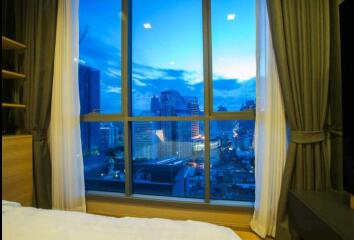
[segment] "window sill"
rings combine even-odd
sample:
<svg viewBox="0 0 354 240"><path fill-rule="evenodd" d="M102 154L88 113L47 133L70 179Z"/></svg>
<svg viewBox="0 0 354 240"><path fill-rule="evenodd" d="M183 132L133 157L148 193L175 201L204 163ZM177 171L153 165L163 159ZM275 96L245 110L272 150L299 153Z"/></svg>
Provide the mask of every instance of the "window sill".
<svg viewBox="0 0 354 240"><path fill-rule="evenodd" d="M253 203L247 202L213 201L210 203L206 203L202 200L179 198L160 197L141 195L126 196L122 193L114 193L104 192L88 191L86 194L86 205L88 213L118 217L122 217L159 218L178 220L190 220L201 221L228 227L235 231L250 231L249 224L252 218L253 212Z"/></svg>
<svg viewBox="0 0 354 240"><path fill-rule="evenodd" d="M160 206L180 208L200 209L209 210L227 211L248 212L253 213L254 207L254 203L252 202L235 201L217 200L212 200L208 203L201 199L185 198L176 197L156 196L148 195L134 194L130 196L127 196L123 193L106 192L96 191L86 191L86 198L105 200L112 202L123 203L142 204L152 206Z"/></svg>

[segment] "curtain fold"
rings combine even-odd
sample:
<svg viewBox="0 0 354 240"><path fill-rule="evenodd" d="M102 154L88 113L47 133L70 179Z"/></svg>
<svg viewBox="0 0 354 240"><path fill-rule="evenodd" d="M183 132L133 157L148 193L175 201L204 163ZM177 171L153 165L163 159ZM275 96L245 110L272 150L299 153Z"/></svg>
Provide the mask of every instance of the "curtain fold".
<svg viewBox="0 0 354 240"><path fill-rule="evenodd" d="M256 115L255 140L255 179L256 183L255 200L255 210L250 224L252 229L260 236L264 238L267 236L275 237L276 220L276 216L282 176L286 155L286 127L285 116L280 87L279 82L279 78L270 33L267 9L266 0L257 0L257 79L256 90L257 94Z"/></svg>
<svg viewBox="0 0 354 240"><path fill-rule="evenodd" d="M50 120L51 102L52 87L54 66L54 51L56 32L57 1L37 0L29 0L20 2L23 15L21 21L23 25L23 41L27 46L24 54L25 60L24 72L26 73L26 79L24 82L24 100L27 106L25 122L26 128L30 131L33 136L33 175L34 173L33 205L40 208L52 208L51 189L51 162L47 134Z"/></svg>
<svg viewBox="0 0 354 240"><path fill-rule="evenodd" d="M268 0L267 4L269 13L269 19L283 99L287 117L291 130L290 142L284 171L278 208L276 238L282 240L291 239L286 208L287 197L289 189L322 191L330 188L329 164L328 147L325 140L324 127L328 106L330 39L330 20L329 1L317 0L299 0L295 1L285 0Z"/></svg>
<svg viewBox="0 0 354 240"><path fill-rule="evenodd" d="M50 149L52 161L52 188L53 208L67 210L86 211L85 198L85 192L83 170L83 163L80 132L80 108L78 78L78 44L78 0L58 0L58 7L55 51L51 117L50 128Z"/></svg>

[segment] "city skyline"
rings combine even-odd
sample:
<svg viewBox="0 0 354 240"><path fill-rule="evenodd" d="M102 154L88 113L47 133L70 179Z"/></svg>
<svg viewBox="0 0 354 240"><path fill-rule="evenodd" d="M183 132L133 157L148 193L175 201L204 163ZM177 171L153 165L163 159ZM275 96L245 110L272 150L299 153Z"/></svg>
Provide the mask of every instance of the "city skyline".
<svg viewBox="0 0 354 240"><path fill-rule="evenodd" d="M100 88L101 76L100 70L79 63L79 76L81 88L86 88L91 85L93 86L89 89L82 90L81 93L85 91L91 93L86 96L86 101L90 101L90 104L86 104L81 107L81 114L86 114L92 112L99 112L103 113L101 107L101 92ZM174 89L180 80L180 79L175 78L176 83L171 85L163 86L163 91L158 88L151 87L156 90L150 96L148 92L144 99L143 109L135 109L131 106L134 116L144 116L149 115L153 116L156 114L151 108L151 101L155 98L158 102L162 93L175 92L183 98L194 98L200 112L196 111L186 115L199 115L204 113L204 101L203 96L193 95L193 92L183 88L183 97L179 91ZM237 82L233 82L232 88L239 93L234 92L235 96L232 97L235 105L233 105L228 102L218 101L213 106L213 111L217 112L220 107L223 107L224 111L228 111L228 108L235 109L236 105L238 109L233 111L243 111L242 108L245 103L249 101L255 101L255 87L256 81L255 77L247 81ZM219 90L218 85L229 86L230 82L225 83L226 80L220 80L213 86L215 87L214 92ZM195 88L199 87L203 95L204 89L202 83ZM170 116L171 113L164 112L164 113L156 115L166 116ZM90 71L92 73L89 78L81 75L89 74ZM81 80L86 78L86 83ZM154 79L155 83L158 80ZM133 94L135 92L133 88ZM134 101L134 96L132 100Z"/></svg>
<svg viewBox="0 0 354 240"><path fill-rule="evenodd" d="M202 198L204 193L204 162L205 140L203 121L181 121L143 122L132 122L132 160L133 188L135 193L185 197ZM254 121L230 120L232 121L211 121L210 138L210 171L211 194L214 199L253 201L254 195L254 158L253 143ZM123 192L124 188L125 175L124 170L124 145L123 126L122 122L93 122L81 124L81 131L84 161L86 188L94 190ZM186 116L200 112L197 98L192 96L183 96L175 90L162 91L158 96L151 97L148 112L158 116L163 115ZM99 101L97 88L99 81L99 71L85 66L80 66L79 71L81 111L89 111L99 105ZM239 110L254 109L256 103L252 100L247 100ZM227 111L227 107L219 106L218 111Z"/></svg>

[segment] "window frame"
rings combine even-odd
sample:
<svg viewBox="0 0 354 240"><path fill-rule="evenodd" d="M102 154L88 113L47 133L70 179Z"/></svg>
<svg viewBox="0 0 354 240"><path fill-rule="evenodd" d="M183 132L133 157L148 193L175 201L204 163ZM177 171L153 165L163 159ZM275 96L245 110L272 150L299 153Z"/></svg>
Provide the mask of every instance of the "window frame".
<svg viewBox="0 0 354 240"><path fill-rule="evenodd" d="M133 194L132 161L132 122L143 121L202 121L204 124L205 144L204 157L204 180L205 184L204 195L204 201L199 202L194 199L171 197L150 196L145 199L148 202L155 198L158 201L173 202L177 202L185 204L193 202L192 205L196 206L200 204L223 206L227 208L236 206L244 208L253 207L253 202L236 201L226 200L211 200L210 185L210 121L215 120L255 120L255 110L248 110L240 112L213 112L213 88L212 65L211 1L212 0L202 0L203 48L204 105L204 115L198 116L163 116L159 117L141 116L132 116L132 98L131 94L132 74L132 0L121 0L122 8L121 50L122 54L121 59L121 95L122 109L121 113L113 114L104 114L93 112L86 114L80 116L81 122L124 122L124 152L125 174L125 192L121 194L113 193L106 193L105 196L113 196L126 199L126 198L142 200L141 194ZM101 195L98 191L88 191L88 195Z"/></svg>

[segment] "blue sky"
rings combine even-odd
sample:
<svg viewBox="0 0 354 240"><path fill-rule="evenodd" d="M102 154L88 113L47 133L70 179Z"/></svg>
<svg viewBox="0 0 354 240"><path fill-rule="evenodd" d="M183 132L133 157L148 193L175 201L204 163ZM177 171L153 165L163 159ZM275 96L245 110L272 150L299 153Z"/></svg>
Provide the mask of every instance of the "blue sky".
<svg viewBox="0 0 354 240"><path fill-rule="evenodd" d="M133 0L133 21L132 25L133 43L133 108L137 113L149 107L149 100L154 93L158 95L161 90L174 89L186 95L198 96L200 104L203 108L203 49L202 16L202 0ZM230 110L239 108L241 99L254 98L255 92L253 81L256 73L255 60L255 0L212 0L212 24L214 95L214 101L216 105L222 104L228 106ZM101 70L101 105L105 112L119 112L120 107L121 47L121 6L119 0L81 0L80 5L80 35L84 36L80 44L80 59L81 63ZM236 16L231 20L226 19L232 15ZM87 29L86 35L82 33ZM150 25L146 29L146 24Z"/></svg>

